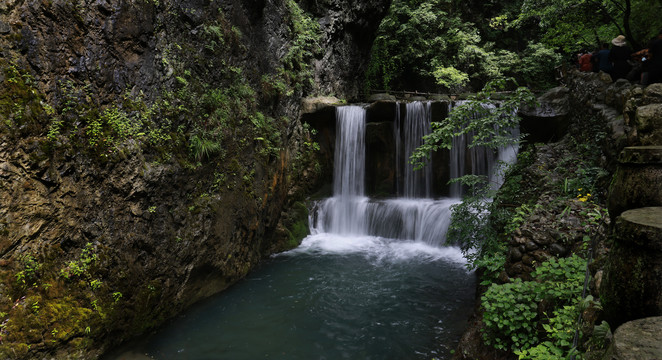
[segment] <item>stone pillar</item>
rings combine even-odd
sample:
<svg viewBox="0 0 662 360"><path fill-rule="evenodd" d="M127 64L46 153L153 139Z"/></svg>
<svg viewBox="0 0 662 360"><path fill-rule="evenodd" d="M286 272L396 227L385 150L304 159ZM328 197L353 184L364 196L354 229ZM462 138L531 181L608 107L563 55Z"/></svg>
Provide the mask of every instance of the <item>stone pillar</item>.
<svg viewBox="0 0 662 360"><path fill-rule="evenodd" d="M634 319L645 317L662 315L662 206L633 209L626 211L617 217L612 238L612 245L607 262L604 281L600 289L600 297L604 307L606 320L613 327Z"/></svg>
<svg viewBox="0 0 662 360"><path fill-rule="evenodd" d="M619 157L619 165L611 184L609 191L608 207L610 215L613 220L624 211L635 208L651 206L662 206L662 146L638 146L624 148Z"/></svg>

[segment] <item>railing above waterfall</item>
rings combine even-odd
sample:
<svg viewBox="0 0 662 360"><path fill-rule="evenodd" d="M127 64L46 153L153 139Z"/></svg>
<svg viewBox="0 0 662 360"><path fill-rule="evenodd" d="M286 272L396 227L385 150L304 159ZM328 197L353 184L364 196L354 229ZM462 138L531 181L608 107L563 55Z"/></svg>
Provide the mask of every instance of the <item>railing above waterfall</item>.
<svg viewBox="0 0 662 360"><path fill-rule="evenodd" d="M469 99L474 93L461 93L457 92L441 93L428 92L413 90L390 90L370 89L362 95L364 99L369 99L374 96L379 95L393 96L397 100L407 100L411 98L416 99L422 97L428 100L450 100L452 101ZM513 93L513 91L501 91L492 93L496 98L503 97Z"/></svg>

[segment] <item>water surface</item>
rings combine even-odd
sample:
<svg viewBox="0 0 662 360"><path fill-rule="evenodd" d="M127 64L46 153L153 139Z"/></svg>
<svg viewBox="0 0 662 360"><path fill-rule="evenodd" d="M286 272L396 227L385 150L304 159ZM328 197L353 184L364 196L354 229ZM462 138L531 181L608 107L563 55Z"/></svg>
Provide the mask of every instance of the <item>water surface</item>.
<svg viewBox="0 0 662 360"><path fill-rule="evenodd" d="M299 359L450 359L450 350L455 348L473 306L474 290L474 274L467 271L459 250L451 247L433 247L420 242L393 240L369 236L348 237L323 233L310 236L295 250L275 256L241 282L221 294L198 305L149 337L121 351L122 355L109 356L109 359Z"/></svg>

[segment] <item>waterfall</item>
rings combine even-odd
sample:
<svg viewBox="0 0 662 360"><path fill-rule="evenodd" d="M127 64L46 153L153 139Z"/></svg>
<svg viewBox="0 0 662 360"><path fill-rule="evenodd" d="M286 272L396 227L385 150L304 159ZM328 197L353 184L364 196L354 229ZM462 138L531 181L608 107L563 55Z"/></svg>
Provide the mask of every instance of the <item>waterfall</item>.
<svg viewBox="0 0 662 360"><path fill-rule="evenodd" d="M401 128L400 103L396 101L395 106L394 133L395 157L396 164L395 183L396 191L396 195L400 196L403 192L401 184L402 175L403 171L403 165L404 161L402 157L401 142Z"/></svg>
<svg viewBox="0 0 662 360"><path fill-rule="evenodd" d="M451 214L450 207L458 202L463 192L459 184L452 185L450 189L451 198L431 200L432 166L428 163L423 169L415 171L409 161L412 152L422 144L422 138L431 132L431 102L412 102L406 104L405 118L400 119L400 107L397 102L394 128L397 189L398 199L371 199L365 196L366 126L366 110L358 106L339 106L336 111L336 137L334 159L333 197L315 203L311 213L310 225L311 234L336 234L346 238L369 237L420 242L435 246L443 245ZM466 145L471 142L471 134L455 137L450 154L450 177L455 178L467 174L486 175L495 186L500 186L502 176L494 170L498 161L513 162L516 155L516 147L508 147L495 152L484 147L467 149Z"/></svg>
<svg viewBox="0 0 662 360"><path fill-rule="evenodd" d="M363 220L365 213L366 198L364 198L365 164L365 118L366 112L364 108L357 106L344 106L336 108L336 137L334 157L334 196L326 200L323 205L324 211L320 214L322 232L329 232L346 235L356 235L364 233L365 224Z"/></svg>
<svg viewBox="0 0 662 360"><path fill-rule="evenodd" d="M519 146L515 145L500 148L496 151L482 146L467 148L467 144L471 143L473 135L472 133L467 133L453 138L450 153L450 159L449 168L450 178L454 179L468 174L477 175L484 175L488 177L488 181L492 189L497 189L503 184L503 175L499 166L500 163L511 164L515 162ZM450 196L454 198L460 198L463 194L463 190L460 183L453 183L450 187ZM519 129L511 129L512 138L519 136ZM470 165L470 172L466 171L467 160ZM461 105L464 101L458 101L455 105ZM449 106L449 114L452 109L452 103Z"/></svg>
<svg viewBox="0 0 662 360"><path fill-rule="evenodd" d="M423 137L431 132L431 128L430 121L431 117L430 108L430 102L424 102L416 101L406 104L406 116L404 120L404 154L405 158L404 171L404 196L408 198L425 197L430 197L431 193L431 186L432 172L431 167L427 162L422 169L415 171L413 166L409 160L414 151L423 144Z"/></svg>
<svg viewBox="0 0 662 360"><path fill-rule="evenodd" d="M372 236L390 239L416 241L438 246L443 244L450 219L450 206L458 202L454 199L444 199L414 198L414 196L429 196L431 185L431 170L414 171L408 160L411 154L422 142L421 137L430 132L430 103L415 102L407 105L407 115L405 119L403 156L407 163L401 168L404 173L404 198L382 200L368 199L364 194L365 160L365 109L357 106L347 106L336 108L336 146L334 156L334 192L333 197L317 202L311 212L311 234L329 233L350 236ZM397 137L401 136L400 127L396 124L394 129ZM396 147L399 156L400 148Z"/></svg>
<svg viewBox="0 0 662 360"><path fill-rule="evenodd" d="M364 195L365 161L365 109L358 106L337 107L336 138L334 157L334 196L338 196L346 198L360 196Z"/></svg>

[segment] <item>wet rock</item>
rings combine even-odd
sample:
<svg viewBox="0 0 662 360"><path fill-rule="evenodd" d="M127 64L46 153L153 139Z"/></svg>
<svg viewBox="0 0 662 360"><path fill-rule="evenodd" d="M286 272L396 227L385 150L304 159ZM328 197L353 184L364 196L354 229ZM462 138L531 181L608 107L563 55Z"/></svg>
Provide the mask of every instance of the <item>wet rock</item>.
<svg viewBox="0 0 662 360"><path fill-rule="evenodd" d="M566 255L568 250L561 245L557 243L554 243L549 246L549 250L551 254L557 257L562 257Z"/></svg>
<svg viewBox="0 0 662 360"><path fill-rule="evenodd" d="M500 283L504 283L504 284L509 282L510 280L510 278L505 270L503 271L501 271L498 276L498 279Z"/></svg>
<svg viewBox="0 0 662 360"><path fill-rule="evenodd" d="M509 251L509 261L512 262L517 262L521 260L522 260L522 254L519 249L515 247L511 247Z"/></svg>
<svg viewBox="0 0 662 360"><path fill-rule="evenodd" d="M11 27L6 23L2 21L0 21L0 34L7 34L11 32Z"/></svg>
<svg viewBox="0 0 662 360"><path fill-rule="evenodd" d="M522 262L519 262L512 264L506 268L507 275L514 278L521 277L527 280L526 276L528 276L533 270L533 268L522 263Z"/></svg>
<svg viewBox="0 0 662 360"><path fill-rule="evenodd" d="M334 107L340 103L340 99L330 96L325 96L323 97L309 97L302 99L301 108L301 113L306 114L313 113L324 109L330 107Z"/></svg>
<svg viewBox="0 0 662 360"><path fill-rule="evenodd" d="M550 244L553 242L553 238L548 234L544 232L535 232L531 238L537 245L541 246L545 246Z"/></svg>
<svg viewBox="0 0 662 360"><path fill-rule="evenodd" d="M525 248L528 252L537 250L539 247L535 242L528 240L525 244Z"/></svg>
<svg viewBox="0 0 662 360"><path fill-rule="evenodd" d="M650 85L644 89L643 94L645 103L662 103L662 83L656 83Z"/></svg>
<svg viewBox="0 0 662 360"><path fill-rule="evenodd" d="M532 251L532 255L535 260L536 263L539 264L544 262L548 260L551 256L549 253L543 250L537 250L533 252Z"/></svg>
<svg viewBox="0 0 662 360"><path fill-rule="evenodd" d="M531 255L527 254L526 254L522 256L522 260L521 260L524 265L531 267L533 267L534 263L534 259Z"/></svg>
<svg viewBox="0 0 662 360"><path fill-rule="evenodd" d="M610 106L614 107L617 112L622 113L626 102L631 96L631 90L633 86L628 80L624 79L618 79L607 88L605 92L605 103Z"/></svg>
<svg viewBox="0 0 662 360"><path fill-rule="evenodd" d="M635 121L633 125L636 129L637 137L640 145L662 145L662 104L651 104L637 107Z"/></svg>

